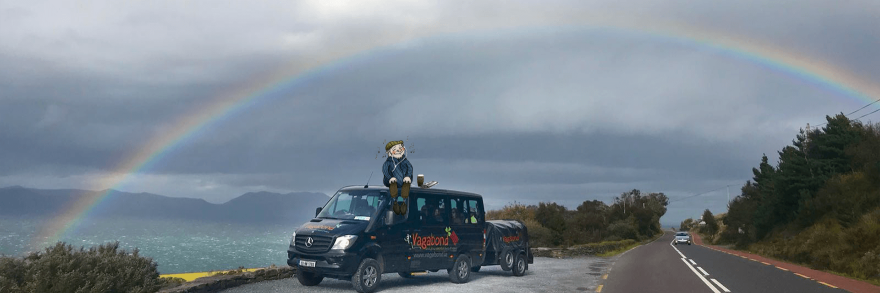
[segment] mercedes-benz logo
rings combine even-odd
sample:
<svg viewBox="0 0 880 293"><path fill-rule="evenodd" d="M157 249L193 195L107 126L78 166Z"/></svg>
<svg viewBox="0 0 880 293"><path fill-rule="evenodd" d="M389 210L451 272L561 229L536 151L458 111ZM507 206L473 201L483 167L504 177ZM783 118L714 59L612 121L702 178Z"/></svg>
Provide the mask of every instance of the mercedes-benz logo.
<svg viewBox="0 0 880 293"><path fill-rule="evenodd" d="M313 244L313 239L312 237L308 237L305 243L306 248L307 247L311 247Z"/></svg>

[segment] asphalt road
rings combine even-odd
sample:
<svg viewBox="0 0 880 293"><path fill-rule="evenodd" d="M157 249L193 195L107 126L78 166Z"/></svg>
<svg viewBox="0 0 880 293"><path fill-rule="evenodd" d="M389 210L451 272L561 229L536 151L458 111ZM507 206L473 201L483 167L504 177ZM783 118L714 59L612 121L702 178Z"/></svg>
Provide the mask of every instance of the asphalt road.
<svg viewBox="0 0 880 293"><path fill-rule="evenodd" d="M791 292L803 293L816 292L847 292L840 289L835 289L771 265L728 254L697 245L671 245L674 233L669 232L654 242L636 248L620 256L613 265L602 285L601 293L655 292L659 293L670 292L772 292L776 293Z"/></svg>
<svg viewBox="0 0 880 293"><path fill-rule="evenodd" d="M408 279L401 278L396 274L383 274L377 292L452 292L456 293L515 292L594 292L599 285L615 257L610 258L594 257L583 257L564 259L537 257L534 264L530 264L525 276L515 277L510 272L502 271L498 265L483 267L480 272L473 274L469 282L464 284L452 284L445 270ZM286 279L262 282L229 289L221 292L229 293L298 292L354 292L350 282L333 279L325 279L318 286L310 287L301 286L294 277Z"/></svg>

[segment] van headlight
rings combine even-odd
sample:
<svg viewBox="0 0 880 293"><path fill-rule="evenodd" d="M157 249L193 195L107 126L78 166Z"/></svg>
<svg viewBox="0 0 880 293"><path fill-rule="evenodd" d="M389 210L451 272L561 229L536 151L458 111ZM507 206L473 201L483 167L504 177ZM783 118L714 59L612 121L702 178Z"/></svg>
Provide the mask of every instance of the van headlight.
<svg viewBox="0 0 880 293"><path fill-rule="evenodd" d="M345 235L343 236L337 237L334 244L331 249L345 250L352 246L355 241L357 237L356 235Z"/></svg>
<svg viewBox="0 0 880 293"><path fill-rule="evenodd" d="M295 240L296 232L293 232L290 242L290 246L295 246Z"/></svg>

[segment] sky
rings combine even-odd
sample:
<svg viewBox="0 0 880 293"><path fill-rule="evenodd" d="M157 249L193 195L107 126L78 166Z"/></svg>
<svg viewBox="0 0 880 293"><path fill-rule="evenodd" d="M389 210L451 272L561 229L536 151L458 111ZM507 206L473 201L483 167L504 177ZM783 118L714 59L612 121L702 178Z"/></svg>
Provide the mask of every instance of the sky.
<svg viewBox="0 0 880 293"><path fill-rule="evenodd" d="M0 186L18 185L35 188L115 189L224 202L249 191L332 193L346 185L380 184L385 141L405 140L415 173L439 182L438 187L482 193L488 209L514 202L529 204L553 201L573 209L587 199L611 203L614 197L632 189L665 193L673 200L661 222L672 226L707 209L724 213L728 196L735 197L764 153L775 163L778 149L790 144L802 127L823 123L826 115L849 113L879 98L880 53L880 2L867 0L844 1L652 1L460 1L0 1L0 179ZM120 168L142 151L157 153L143 168ZM815 67L795 71L772 65L774 59ZM851 116L880 109L879 102ZM187 124L193 118L204 117L203 123ZM880 113L862 119L880 121Z"/></svg>

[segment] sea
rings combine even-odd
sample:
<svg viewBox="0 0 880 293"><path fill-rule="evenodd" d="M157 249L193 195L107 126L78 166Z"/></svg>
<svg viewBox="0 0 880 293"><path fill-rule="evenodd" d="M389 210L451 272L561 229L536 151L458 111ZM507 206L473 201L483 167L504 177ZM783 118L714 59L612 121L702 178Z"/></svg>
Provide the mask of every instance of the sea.
<svg viewBox="0 0 880 293"><path fill-rule="evenodd" d="M286 266L287 252L292 232L302 223L248 224L150 219L137 219L123 218L110 220L104 219L84 219L59 240L78 248L97 246L105 243L118 241L121 249L130 252L137 248L141 256L152 258L157 263L160 274L213 271L233 269L241 267L250 268L274 265ZM30 247L33 240L45 225L47 220L15 217L0 217L0 255L10 257L21 257L36 249ZM34 246L42 250L55 244L47 239L39 239Z"/></svg>

